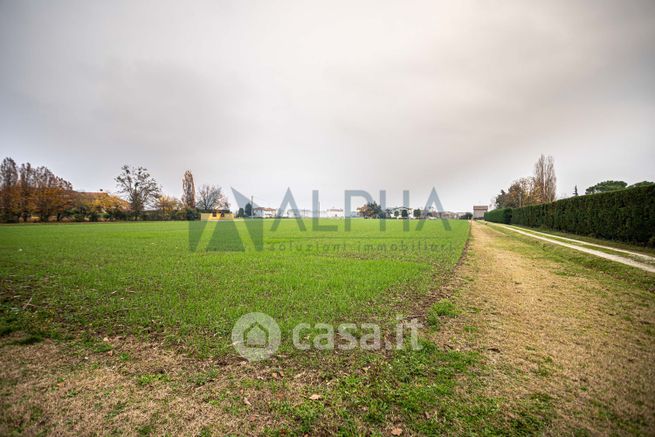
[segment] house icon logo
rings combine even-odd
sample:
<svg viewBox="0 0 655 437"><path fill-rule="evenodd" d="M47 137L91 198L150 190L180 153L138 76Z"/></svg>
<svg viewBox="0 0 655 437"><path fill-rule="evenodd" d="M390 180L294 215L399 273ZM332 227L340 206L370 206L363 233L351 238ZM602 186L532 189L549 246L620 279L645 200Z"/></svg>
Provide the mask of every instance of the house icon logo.
<svg viewBox="0 0 655 437"><path fill-rule="evenodd" d="M238 353L249 361L260 361L268 358L274 354L280 346L281 338L281 333L278 325L275 320L266 314L254 312L243 315L235 324L232 331L232 344Z"/></svg>
<svg viewBox="0 0 655 437"><path fill-rule="evenodd" d="M245 339L244 343L249 347L254 347L261 348L265 347L268 343L268 333L263 326L257 323L248 328L245 333Z"/></svg>

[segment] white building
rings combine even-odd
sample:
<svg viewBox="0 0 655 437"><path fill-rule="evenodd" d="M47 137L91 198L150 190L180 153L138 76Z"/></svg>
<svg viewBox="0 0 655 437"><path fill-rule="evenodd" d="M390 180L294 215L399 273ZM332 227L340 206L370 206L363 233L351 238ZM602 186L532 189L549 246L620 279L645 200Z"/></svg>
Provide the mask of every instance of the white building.
<svg viewBox="0 0 655 437"><path fill-rule="evenodd" d="M483 219L484 217L484 213L488 211L488 206L484 205L476 205L474 206L473 207L473 219Z"/></svg>
<svg viewBox="0 0 655 437"><path fill-rule="evenodd" d="M276 216L277 212L278 211L274 208L260 207L256 207L252 209L253 217L260 218L272 218Z"/></svg>
<svg viewBox="0 0 655 437"><path fill-rule="evenodd" d="M387 212L389 218L399 218L397 219L406 218L414 218L413 213L414 209L410 207L406 207L402 206L403 207L397 207L388 209Z"/></svg>
<svg viewBox="0 0 655 437"><path fill-rule="evenodd" d="M282 217L293 218L311 218L312 216L312 211L308 209L287 209L282 215Z"/></svg>
<svg viewBox="0 0 655 437"><path fill-rule="evenodd" d="M344 211L343 209L335 208L331 208L329 209L320 211L320 217L323 218L344 218L345 216Z"/></svg>
<svg viewBox="0 0 655 437"><path fill-rule="evenodd" d="M315 211L308 209L289 209L284 212L282 216L289 218L311 218L315 217L324 218L344 218L344 210L336 208L331 208L325 210Z"/></svg>

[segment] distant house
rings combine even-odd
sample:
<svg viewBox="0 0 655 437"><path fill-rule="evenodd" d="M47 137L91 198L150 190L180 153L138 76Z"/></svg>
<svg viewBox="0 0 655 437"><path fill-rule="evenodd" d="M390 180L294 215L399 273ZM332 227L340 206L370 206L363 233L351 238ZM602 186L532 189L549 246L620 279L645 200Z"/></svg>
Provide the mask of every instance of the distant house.
<svg viewBox="0 0 655 437"><path fill-rule="evenodd" d="M260 218L272 218L277 216L277 214L278 210L274 208L262 207L256 207L252 209L252 211L253 217Z"/></svg>
<svg viewBox="0 0 655 437"><path fill-rule="evenodd" d="M233 220L234 216L232 212L226 209L222 209L207 213L201 213L201 220L211 221L228 220Z"/></svg>
<svg viewBox="0 0 655 437"><path fill-rule="evenodd" d="M102 191L98 192L80 192L72 191L76 205L85 205L90 208L93 207L101 212L105 212L112 208L119 208L124 210L128 210L130 206L130 203L121 198Z"/></svg>
<svg viewBox="0 0 655 437"><path fill-rule="evenodd" d="M474 220L479 219L483 219L484 217L484 212L485 214L488 210L488 206L484 205L475 205L477 206L473 206L473 218Z"/></svg>
<svg viewBox="0 0 655 437"><path fill-rule="evenodd" d="M298 209L287 209L283 214L284 217L291 218L302 218L303 216L302 211Z"/></svg>
<svg viewBox="0 0 655 437"><path fill-rule="evenodd" d="M311 217L311 212L310 210L302 209L287 209L287 210L283 212L281 216L283 217L292 218L300 218Z"/></svg>
<svg viewBox="0 0 655 437"><path fill-rule="evenodd" d="M329 209L320 211L320 217L329 218L344 218L344 211L343 209L335 208L331 208Z"/></svg>
<svg viewBox="0 0 655 437"><path fill-rule="evenodd" d="M390 218L396 218L400 219L405 218L414 218L413 215L413 210L411 207L407 207L401 206L403 207L398 207L392 208L387 210L387 214L388 212Z"/></svg>

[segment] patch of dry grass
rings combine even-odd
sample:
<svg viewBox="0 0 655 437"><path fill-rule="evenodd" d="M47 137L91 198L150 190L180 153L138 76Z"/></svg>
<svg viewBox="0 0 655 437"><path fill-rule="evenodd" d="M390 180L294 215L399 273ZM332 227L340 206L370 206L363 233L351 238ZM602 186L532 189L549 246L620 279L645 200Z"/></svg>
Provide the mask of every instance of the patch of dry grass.
<svg viewBox="0 0 655 437"><path fill-rule="evenodd" d="M477 223L473 228L472 251L474 255L462 269L461 276L472 278L463 291L457 295L457 305L468 309L464 315L446 326L441 335L453 348L478 350L484 356L487 368L484 380L488 395L508 400L506 408L516 411L518 403L535 396L547 396L555 411L550 428L552 433L586 431L596 434L625 433L652 433L655 429L655 372L652 364L655 358L655 300L650 292L632 284L610 278L602 273L551 257L542 247ZM464 326L475 326L477 335L461 336ZM549 249L565 256L560 248Z"/></svg>
<svg viewBox="0 0 655 437"><path fill-rule="evenodd" d="M286 419L267 414L266 405L271 399L282 398L292 400L302 396L309 378L305 375L283 381L275 361L263 366L255 366L243 361L219 366L214 362L192 359L155 345L122 338L108 339L113 346L110 352L97 353L70 343L56 343L50 340L27 346L13 345L14 336L4 338L0 360L2 386L0 426L0 434L8 435L17 430L31 435L45 431L54 434L76 434L105 433L136 434L149 432L196 435L210 430L217 434L259 434L270 428L283 427Z"/></svg>

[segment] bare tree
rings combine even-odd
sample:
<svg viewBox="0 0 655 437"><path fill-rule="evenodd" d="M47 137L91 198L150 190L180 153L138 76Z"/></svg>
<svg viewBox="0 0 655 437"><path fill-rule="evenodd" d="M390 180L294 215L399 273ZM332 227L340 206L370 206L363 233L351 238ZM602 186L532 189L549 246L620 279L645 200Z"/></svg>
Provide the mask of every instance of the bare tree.
<svg viewBox="0 0 655 437"><path fill-rule="evenodd" d="M542 154L535 164L533 180L534 186L534 196L536 203L546 203L556 201L556 179L554 165L554 161L551 155L547 157Z"/></svg>
<svg viewBox="0 0 655 437"><path fill-rule="evenodd" d="M182 202L186 208L195 209L196 205L195 196L195 186L193 176L191 171L187 170L184 174L182 182L182 192L183 190L182 198Z"/></svg>
<svg viewBox="0 0 655 437"><path fill-rule="evenodd" d="M534 179L529 177L523 177L514 181L512 185L509 188L509 193L514 196L516 202L518 207L531 205L539 203L535 195Z"/></svg>
<svg viewBox="0 0 655 437"><path fill-rule="evenodd" d="M222 192L222 188L212 185L203 184L198 193L197 206L201 211L210 212L218 209L229 208L229 204L226 197Z"/></svg>
<svg viewBox="0 0 655 437"><path fill-rule="evenodd" d="M160 195L161 190L155 179L151 176L146 168L142 167L132 167L125 164L121 169L121 174L115 178L119 192L123 194L130 205L130 209L136 219L142 212L146 206L151 204L157 200Z"/></svg>

